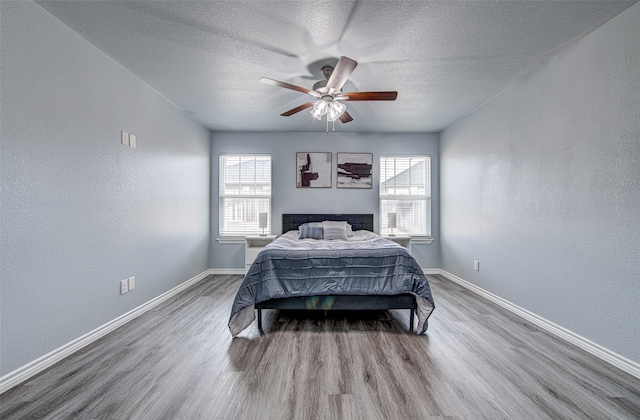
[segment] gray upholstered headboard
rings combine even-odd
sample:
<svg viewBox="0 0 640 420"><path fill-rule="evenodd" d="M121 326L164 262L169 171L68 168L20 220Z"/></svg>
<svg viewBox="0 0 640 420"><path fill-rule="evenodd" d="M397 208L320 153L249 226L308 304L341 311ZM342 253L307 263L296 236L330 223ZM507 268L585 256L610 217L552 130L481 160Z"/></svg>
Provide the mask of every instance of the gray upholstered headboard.
<svg viewBox="0 0 640 420"><path fill-rule="evenodd" d="M373 214L282 214L282 232L285 233L291 230L297 230L301 224L309 222L321 222L325 220L340 221L346 221L351 225L353 230L366 230L373 231Z"/></svg>

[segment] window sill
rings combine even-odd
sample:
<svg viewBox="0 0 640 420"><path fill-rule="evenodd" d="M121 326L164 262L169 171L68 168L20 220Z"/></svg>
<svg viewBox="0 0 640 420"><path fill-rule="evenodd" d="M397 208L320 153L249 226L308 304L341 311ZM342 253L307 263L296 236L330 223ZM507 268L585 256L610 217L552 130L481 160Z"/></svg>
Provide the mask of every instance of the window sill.
<svg viewBox="0 0 640 420"><path fill-rule="evenodd" d="M434 239L430 237L412 237L412 244L430 244L432 243Z"/></svg>
<svg viewBox="0 0 640 420"><path fill-rule="evenodd" d="M245 242L245 236L235 236L231 237L219 237L217 238L217 242L223 244L244 244Z"/></svg>

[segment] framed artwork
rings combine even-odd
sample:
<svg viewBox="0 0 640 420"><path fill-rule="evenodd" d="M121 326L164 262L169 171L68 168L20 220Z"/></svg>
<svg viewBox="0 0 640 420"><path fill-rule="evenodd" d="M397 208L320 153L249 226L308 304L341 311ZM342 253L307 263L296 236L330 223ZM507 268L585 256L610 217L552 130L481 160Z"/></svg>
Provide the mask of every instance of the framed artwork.
<svg viewBox="0 0 640 420"><path fill-rule="evenodd" d="M296 152L296 186L299 188L331 188L332 184L331 174L332 170L332 155L330 152L326 153L322 152Z"/></svg>
<svg viewBox="0 0 640 420"><path fill-rule="evenodd" d="M372 188L372 173L373 155L370 153L337 153L337 188Z"/></svg>

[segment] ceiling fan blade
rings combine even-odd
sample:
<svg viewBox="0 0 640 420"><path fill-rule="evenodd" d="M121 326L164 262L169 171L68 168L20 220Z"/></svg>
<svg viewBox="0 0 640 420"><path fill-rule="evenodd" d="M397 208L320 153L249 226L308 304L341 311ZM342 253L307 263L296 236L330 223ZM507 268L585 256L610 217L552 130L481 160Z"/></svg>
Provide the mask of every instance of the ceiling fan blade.
<svg viewBox="0 0 640 420"><path fill-rule="evenodd" d="M357 65L358 64L356 61L344 56L341 56L330 77L326 85L327 89L328 89L330 94L334 92L339 92Z"/></svg>
<svg viewBox="0 0 640 420"><path fill-rule="evenodd" d="M347 101L377 101L375 100L392 101L397 98L398 91L380 91L378 92L353 92L345 93L340 96L345 97L349 97L343 100Z"/></svg>
<svg viewBox="0 0 640 420"><path fill-rule="evenodd" d="M353 121L353 119L350 114L346 111L339 117L339 118L342 123L347 123L351 121Z"/></svg>
<svg viewBox="0 0 640 420"><path fill-rule="evenodd" d="M289 89L304 93L311 95L315 97L320 97L321 95L314 91L298 86L283 82L268 78L262 77L259 80L259 81L266 84Z"/></svg>
<svg viewBox="0 0 640 420"><path fill-rule="evenodd" d="M288 111L285 112L279 115L283 116L290 116L301 111L311 107L313 106L314 102L308 102L306 103L301 105Z"/></svg>

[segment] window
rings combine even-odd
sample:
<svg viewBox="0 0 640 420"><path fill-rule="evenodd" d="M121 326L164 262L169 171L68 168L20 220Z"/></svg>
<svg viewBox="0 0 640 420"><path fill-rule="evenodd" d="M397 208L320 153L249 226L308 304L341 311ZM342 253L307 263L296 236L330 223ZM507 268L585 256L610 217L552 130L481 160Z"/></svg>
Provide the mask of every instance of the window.
<svg viewBox="0 0 640 420"><path fill-rule="evenodd" d="M263 231L259 227L259 213L266 212L269 216L266 231L270 232L271 184L271 155L220 155L219 160L219 233L220 237L241 236L261 233Z"/></svg>
<svg viewBox="0 0 640 420"><path fill-rule="evenodd" d="M380 187L379 191L380 203L380 234L389 234L392 230L388 226L388 213L396 213L396 227L393 232L414 236L431 236L431 195L430 172L430 156L380 156Z"/></svg>

